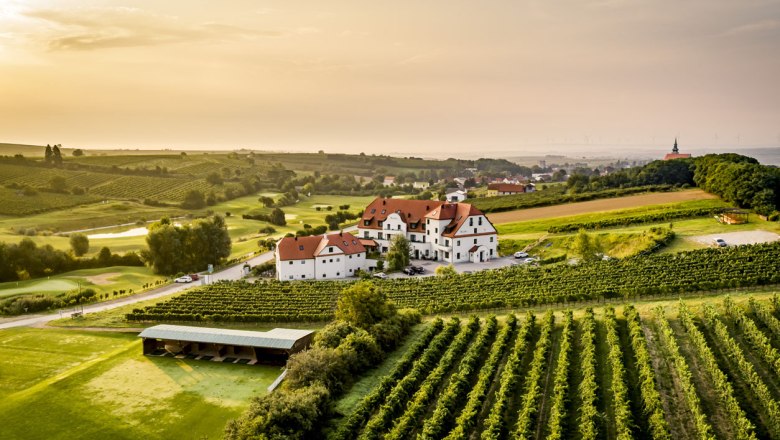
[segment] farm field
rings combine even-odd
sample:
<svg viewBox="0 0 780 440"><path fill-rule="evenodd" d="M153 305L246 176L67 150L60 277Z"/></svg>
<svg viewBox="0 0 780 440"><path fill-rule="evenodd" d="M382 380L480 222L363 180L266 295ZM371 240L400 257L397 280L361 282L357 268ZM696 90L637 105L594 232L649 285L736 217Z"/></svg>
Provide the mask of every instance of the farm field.
<svg viewBox="0 0 780 440"><path fill-rule="evenodd" d="M650 255L643 258L601 261L578 265L520 266L448 277L406 278L374 281L399 307L415 308L426 314L486 309L513 309L545 304L663 295L675 296L727 288L768 286L780 283L780 274L777 270L777 262L780 257L780 241L768 244L739 247L701 249L674 256ZM262 281L251 284L239 282L214 284L200 288L128 315L131 321L195 321L248 322L323 321L331 320L339 292L351 283L344 281L293 282Z"/></svg>
<svg viewBox="0 0 780 440"><path fill-rule="evenodd" d="M780 319L777 296L759 295L755 297L745 295L698 301L670 301L664 304L624 305L520 315L495 318L448 320L443 329L411 363L397 362L398 354L377 368L385 378L378 386L370 374L335 404L339 414L324 427L329 439L408 438L486 439L501 438L703 438L780 438L778 403L780 396L780 377L777 369Z"/></svg>
<svg viewBox="0 0 780 440"><path fill-rule="evenodd" d="M230 365L201 361L146 357L141 354L141 344L136 334L47 329L13 329L0 333L0 422L4 439L74 439L113 438L117 439L220 438L225 423L246 409L252 396L263 394L280 372L279 367Z"/></svg>
<svg viewBox="0 0 780 440"><path fill-rule="evenodd" d="M165 280L165 277L153 274L150 268L143 267L116 266L112 267L77 270L49 277L48 279L36 279L23 281L0 283L0 298L24 294L49 294L54 295L79 288L79 284L82 289L89 288L94 290L99 294L108 294L113 295L114 291L131 289L137 292L141 290L144 284Z"/></svg>
<svg viewBox="0 0 780 440"><path fill-rule="evenodd" d="M548 219L558 217L565 217L571 222L575 222L574 217L578 215L634 208L651 209L647 206L660 205L656 209L683 202L713 199L718 199L716 196L697 189L689 190L635 195L550 206L487 214L487 216L493 224L497 225L522 221Z"/></svg>

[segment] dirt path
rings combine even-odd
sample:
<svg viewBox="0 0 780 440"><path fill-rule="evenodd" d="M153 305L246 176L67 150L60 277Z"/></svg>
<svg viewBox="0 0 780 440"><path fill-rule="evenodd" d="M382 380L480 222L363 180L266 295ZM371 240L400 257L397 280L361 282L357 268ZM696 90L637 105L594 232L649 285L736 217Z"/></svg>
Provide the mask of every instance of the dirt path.
<svg viewBox="0 0 780 440"><path fill-rule="evenodd" d="M638 207L646 205L664 204L705 199L713 199L718 197L700 190L695 190L642 194L623 197L603 199L543 207L488 214L488 218L493 224L497 224L566 216L596 212L617 210Z"/></svg>

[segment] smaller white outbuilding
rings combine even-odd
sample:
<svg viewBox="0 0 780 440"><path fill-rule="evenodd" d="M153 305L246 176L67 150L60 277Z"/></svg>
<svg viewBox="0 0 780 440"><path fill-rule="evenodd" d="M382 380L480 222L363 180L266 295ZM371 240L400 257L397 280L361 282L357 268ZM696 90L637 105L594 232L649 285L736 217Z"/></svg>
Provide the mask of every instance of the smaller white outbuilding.
<svg viewBox="0 0 780 440"><path fill-rule="evenodd" d="M360 240L351 234L342 232L333 234L299 237L285 237L278 242L275 253L277 278L281 281L292 280L319 280L344 278L356 275L358 270L368 270L366 250Z"/></svg>

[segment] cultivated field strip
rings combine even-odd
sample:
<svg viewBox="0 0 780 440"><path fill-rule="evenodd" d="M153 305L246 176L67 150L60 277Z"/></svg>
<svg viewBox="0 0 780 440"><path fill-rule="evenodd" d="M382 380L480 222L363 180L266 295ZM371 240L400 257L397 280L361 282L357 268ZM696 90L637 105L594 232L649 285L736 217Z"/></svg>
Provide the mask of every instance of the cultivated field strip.
<svg viewBox="0 0 780 440"><path fill-rule="evenodd" d="M780 255L780 241L769 244L698 250L680 253L674 256L659 255L598 262L575 266L515 267L492 271L485 271L445 278L437 277L393 279L374 282L400 307L415 308L426 314L481 309L527 307L542 304L644 295L677 294L706 290L776 284L780 283L780 271L776 270ZM339 281L266 281L254 283L219 283L195 289L171 299L132 313L126 317L131 320L197 321L201 320L249 322L264 321L324 321L332 318L338 294L348 283Z"/></svg>
<svg viewBox="0 0 780 440"><path fill-rule="evenodd" d="M650 438L655 439L780 438L777 402L766 383L768 369L756 370L743 352L746 348L755 356L755 347L743 347L732 334L740 331L729 315L720 316L710 304L694 309L682 303L668 318L663 308L656 308L653 315L642 318L634 306L605 307L602 314L589 309L576 317L570 312L547 312L538 321L531 312L519 321L513 316L448 321L434 320L396 366L352 411L339 421L334 419L328 439L484 439L617 439ZM659 371L651 353L671 359L671 380L658 381L657 375L670 373ZM682 414L665 414L669 399L682 398ZM739 365L739 371L726 373L720 353L725 353ZM762 414L749 417L745 401L756 401ZM769 301L752 300L749 307L772 307ZM682 393L663 388L660 384L678 383ZM647 338L657 341L663 349L650 351ZM672 418L683 419L684 429L669 422ZM597 359L597 346L604 347L605 358ZM642 401L632 406L631 395ZM577 393L575 405L569 391ZM691 372L692 364L702 371ZM599 322L605 331L596 331ZM705 409L717 406L715 413ZM739 396L738 389L749 394ZM711 330L713 339L705 335Z"/></svg>

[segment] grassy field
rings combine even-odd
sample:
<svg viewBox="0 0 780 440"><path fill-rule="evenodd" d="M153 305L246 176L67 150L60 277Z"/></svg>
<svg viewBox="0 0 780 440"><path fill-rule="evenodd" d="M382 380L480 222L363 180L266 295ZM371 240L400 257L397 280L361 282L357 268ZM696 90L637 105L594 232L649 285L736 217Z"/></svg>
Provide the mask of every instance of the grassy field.
<svg viewBox="0 0 780 440"><path fill-rule="evenodd" d="M561 216L559 209L565 206L583 205L588 202L545 208L536 208L511 212L514 217L522 217L525 211L534 211L532 220L497 224L496 228L500 236L502 255L506 255L544 238L541 244L533 248L532 252L545 258L550 258L566 253L574 233L549 234L545 232L551 227L575 223L583 223L660 213L671 210L728 207L721 199L705 198L672 203L654 204L629 208L597 211L567 216ZM711 218L703 218L676 220L671 222L676 235L675 239L666 247L659 251L670 253L701 248L707 246L690 239L694 236L721 233L757 230L780 232L780 223L763 221L755 215L750 215L750 223L739 225L722 224ZM642 241L642 237L653 225L668 227L670 222L659 222L655 224L642 224L591 231L595 235L601 237L605 244L611 244L604 250L608 255L619 257L631 255L635 246L632 242L638 243ZM685 193L662 193L666 195L683 194ZM550 217L541 216L545 211ZM610 199L611 203L621 199ZM628 196L632 199L639 196ZM579 211L581 207L574 210Z"/></svg>
<svg viewBox="0 0 780 440"><path fill-rule="evenodd" d="M0 298L24 294L57 294L76 289L92 288L99 294L111 294L115 291L132 289L137 292L141 290L143 285L166 279L164 277L153 274L149 267L140 267L114 266L106 268L86 269L68 272L44 279L37 279L24 281L0 283Z"/></svg>
<svg viewBox="0 0 780 440"><path fill-rule="evenodd" d="M85 439L104 438L121 439L220 438L226 421L237 416L246 409L252 396L263 394L280 372L279 367L230 365L201 361L143 357L140 342L135 334L44 329L14 329L0 333L0 423L3 439Z"/></svg>
<svg viewBox="0 0 780 440"><path fill-rule="evenodd" d="M488 218L495 224L501 224L522 221L544 219L559 217L571 217L576 215L615 210L627 210L633 208L640 208L637 213L647 213L642 210L649 206L660 205L673 205L684 202L716 199L718 197L698 189L691 190L657 193L642 194L572 203L488 214Z"/></svg>

